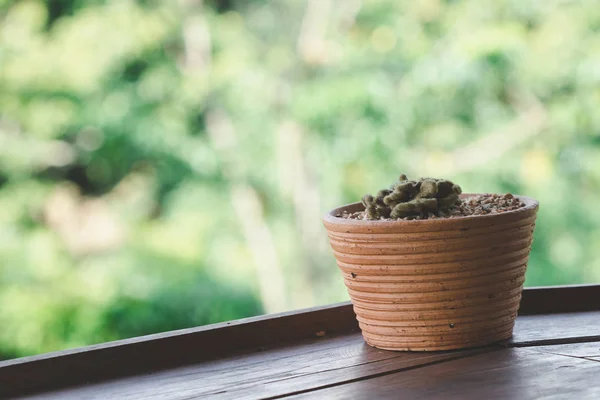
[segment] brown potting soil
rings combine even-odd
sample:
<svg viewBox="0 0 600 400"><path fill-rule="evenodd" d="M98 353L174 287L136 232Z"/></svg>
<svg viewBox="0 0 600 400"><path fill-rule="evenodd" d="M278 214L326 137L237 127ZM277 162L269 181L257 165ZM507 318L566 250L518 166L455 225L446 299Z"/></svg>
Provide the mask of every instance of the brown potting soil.
<svg viewBox="0 0 600 400"><path fill-rule="evenodd" d="M476 195L464 198L457 204L451 207L448 214L437 215L430 213L425 216L421 215L399 218L402 220L410 220L452 218L480 215L495 214L515 210L525 206L519 199L509 193L504 195L492 194L488 194ZM367 220L365 211L337 214L336 217L348 219ZM389 221L393 221L396 219L386 218L382 218L380 220Z"/></svg>

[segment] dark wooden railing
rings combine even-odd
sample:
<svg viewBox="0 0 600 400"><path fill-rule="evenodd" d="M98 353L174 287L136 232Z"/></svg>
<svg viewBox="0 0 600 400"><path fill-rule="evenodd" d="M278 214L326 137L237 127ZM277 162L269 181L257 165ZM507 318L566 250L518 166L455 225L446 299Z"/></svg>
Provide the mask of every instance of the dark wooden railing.
<svg viewBox="0 0 600 400"><path fill-rule="evenodd" d="M403 370L407 365L420 366L468 356L492 349L552 345L600 341L600 285L529 288L524 290L514 337L500 346L459 352L421 353L393 353L370 348L362 343L354 313L350 304L345 303L279 314L262 316L201 327L152 335L0 362L0 398L66 389L55 394L60 398L75 387L104 390L119 398L119 389L112 383L142 379L149 374L175 379L180 370L182 378L192 370L211 371L211 365L233 357L243 359L247 356L265 363L275 354L279 357L289 350L292 358L302 354L301 347L321 363L335 360L337 353L332 355L331 348L351 344L364 364L350 365L364 380ZM337 385L335 379L328 384L307 385L306 388L290 386L291 392L264 392L266 385L257 391L245 393L250 399L302 393ZM143 397L169 398L151 390L161 380L157 378L154 382L148 379L148 390ZM273 381L295 377L294 373L282 374L274 370ZM227 388L245 375L241 372L222 384ZM376 364L381 370L366 371L364 366L359 372L356 365L368 365L375 369ZM227 397L228 391L220 393L213 390L210 394ZM316 374L319 370L306 367L309 374ZM339 382L355 382L350 374L348 380ZM218 375L207 373L213 379L218 379ZM204 392L191 391L199 395Z"/></svg>

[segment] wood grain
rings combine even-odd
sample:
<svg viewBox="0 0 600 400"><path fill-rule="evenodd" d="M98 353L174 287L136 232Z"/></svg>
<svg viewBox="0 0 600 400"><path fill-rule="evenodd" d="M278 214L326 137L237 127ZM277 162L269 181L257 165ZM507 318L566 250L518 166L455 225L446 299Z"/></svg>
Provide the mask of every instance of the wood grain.
<svg viewBox="0 0 600 400"><path fill-rule="evenodd" d="M334 305L311 309L234 321L197 328L170 332L35 356L0 362L0 398L17 394L25 394L40 391L140 374L192 364L241 352L259 352L307 339L353 332L359 330L351 305Z"/></svg>
<svg viewBox="0 0 600 400"><path fill-rule="evenodd" d="M537 345L573 343L579 342L600 341L600 311L593 312L583 312L559 314L547 314L522 316L517 318L514 330L513 336L506 344L511 347L517 347Z"/></svg>
<svg viewBox="0 0 600 400"><path fill-rule="evenodd" d="M59 391L32 398L57 399L100 399L104 398L161 399L177 400L192 398L239 399L259 399L283 396L289 393L304 390L312 390L337 384L341 384L371 377L464 357L493 350L489 348L459 352L429 353L402 353L379 350L366 345L358 333L348 336L274 350L264 353L229 358L176 369Z"/></svg>
<svg viewBox="0 0 600 400"><path fill-rule="evenodd" d="M498 351L393 374L293 396L291 398L324 399L370 399L374 398L405 399L479 399L483 398L487 400L504 399L536 400L541 399L600 399L600 387L597 383L597 378L600 373L600 362L539 352L521 348Z"/></svg>
<svg viewBox="0 0 600 400"><path fill-rule="evenodd" d="M569 357L584 358L596 360L600 358L600 342L586 342L582 343L574 343L558 345L529 347L528 349L535 351L567 356Z"/></svg>
<svg viewBox="0 0 600 400"><path fill-rule="evenodd" d="M13 360L0 362L0 398L113 380L97 387L106 390L119 382L142 380L160 377L170 382L175 378L185 382L190 381L194 391L201 382L204 392L215 392L215 386L206 385L200 375L211 374L223 379L217 380L220 391L234 388L241 397L253 392L260 386L266 395L278 396L286 384L295 390L318 387L323 384L335 384L404 368L412 368L410 363L426 354L408 356L404 353L380 353L364 345L357 332L357 323L350 304L336 305L276 315L264 316L202 327L147 336ZM600 340L599 317L596 313L585 312L564 314L520 316L517 320L514 337L503 345L511 347L572 343ZM586 297L574 294L578 288L569 287L530 289L524 290L521 308L529 313L554 307L570 311L589 310L600 298L600 285L581 287ZM268 367L273 361L278 367L271 372ZM157 390L150 385L147 394ZM272 372L279 375L275 378L269 376ZM248 377L250 382L239 383Z"/></svg>
<svg viewBox="0 0 600 400"><path fill-rule="evenodd" d="M600 310L600 285L568 285L570 286L550 287L541 287L527 288L523 291L521 303L519 311L519 315L562 313Z"/></svg>

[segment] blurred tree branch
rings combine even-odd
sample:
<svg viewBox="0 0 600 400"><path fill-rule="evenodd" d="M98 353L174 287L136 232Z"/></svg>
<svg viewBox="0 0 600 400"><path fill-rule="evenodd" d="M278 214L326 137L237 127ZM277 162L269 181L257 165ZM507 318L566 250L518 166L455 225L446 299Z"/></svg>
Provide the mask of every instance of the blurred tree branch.
<svg viewBox="0 0 600 400"><path fill-rule="evenodd" d="M266 313L279 312L286 309L287 299L285 292L285 284L282 270L268 225L263 216L263 206L257 193L247 182L243 167L236 160L235 154L239 152L235 130L229 118L222 110L210 112L207 118L207 131L212 144L222 160L222 169L229 182L230 200L247 242L253 256L262 300Z"/></svg>

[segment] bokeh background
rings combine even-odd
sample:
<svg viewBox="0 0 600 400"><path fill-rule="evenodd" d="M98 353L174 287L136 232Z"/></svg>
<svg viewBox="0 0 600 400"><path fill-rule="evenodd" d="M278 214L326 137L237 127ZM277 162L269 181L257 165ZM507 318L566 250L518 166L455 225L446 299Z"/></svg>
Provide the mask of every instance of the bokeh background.
<svg viewBox="0 0 600 400"><path fill-rule="evenodd" d="M432 176L453 179L469 192L514 192L539 198L541 206L526 286L600 282L600 1L435 0L0 0L0 358L8 358L214 322L346 300L347 296L321 224L321 214L392 183L402 171L411 177Z"/></svg>

